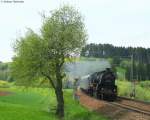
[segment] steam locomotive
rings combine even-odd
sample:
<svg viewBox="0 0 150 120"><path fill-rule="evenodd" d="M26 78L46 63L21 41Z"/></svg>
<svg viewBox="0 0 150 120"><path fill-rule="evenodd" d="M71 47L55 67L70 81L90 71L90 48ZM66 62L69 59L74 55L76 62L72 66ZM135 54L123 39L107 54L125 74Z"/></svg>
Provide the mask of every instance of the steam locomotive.
<svg viewBox="0 0 150 120"><path fill-rule="evenodd" d="M114 101L117 97L117 85L116 87L115 82L116 77L115 75L110 68L106 68L106 70L100 72L96 72L91 75L89 75L82 77L79 81L79 85L81 89L82 90L86 93L91 96L93 96L99 99Z"/></svg>

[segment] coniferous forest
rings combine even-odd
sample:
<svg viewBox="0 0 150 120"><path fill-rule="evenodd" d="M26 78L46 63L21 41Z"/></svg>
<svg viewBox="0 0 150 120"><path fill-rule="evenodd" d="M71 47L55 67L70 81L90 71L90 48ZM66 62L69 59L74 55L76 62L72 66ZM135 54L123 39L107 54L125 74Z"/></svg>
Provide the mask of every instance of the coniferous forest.
<svg viewBox="0 0 150 120"><path fill-rule="evenodd" d="M130 80L131 79L130 75L131 71L131 62L133 65L133 78L137 80L149 80L150 78L150 48L145 48L139 47L133 48L135 47L117 47L110 44L96 44L90 43L92 44L88 44L82 49L81 54L81 56L88 57L105 58L111 58L111 62L112 66L115 66L124 68L126 71L126 79ZM131 57L133 56L133 61L131 61Z"/></svg>
<svg viewBox="0 0 150 120"><path fill-rule="evenodd" d="M113 67L120 67L125 69L126 71L125 76L126 74L126 79L129 80L131 79L130 75L131 71L131 57L133 54L133 75L134 79L142 81L145 80L150 80L150 48L145 48L139 47L135 48L131 47L117 47L110 44L88 44L83 48L81 52L81 56L86 57L91 57L102 58L111 59L112 68ZM11 63L2 63L1 61L0 66L0 79L2 80L13 81L13 78L11 77L10 70Z"/></svg>

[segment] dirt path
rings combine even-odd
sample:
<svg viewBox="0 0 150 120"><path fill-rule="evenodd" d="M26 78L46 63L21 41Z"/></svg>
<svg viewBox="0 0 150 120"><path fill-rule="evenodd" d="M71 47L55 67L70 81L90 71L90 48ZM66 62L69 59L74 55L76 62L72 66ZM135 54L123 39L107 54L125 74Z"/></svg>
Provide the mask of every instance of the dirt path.
<svg viewBox="0 0 150 120"><path fill-rule="evenodd" d="M113 120L150 120L150 116L141 114L142 113L139 113L127 110L116 106L110 105L106 102L105 101L97 100L93 98L86 95L80 91L78 91L77 94L79 96L80 100L80 104L82 104L82 105L90 110L95 111L101 114L102 114L107 117Z"/></svg>

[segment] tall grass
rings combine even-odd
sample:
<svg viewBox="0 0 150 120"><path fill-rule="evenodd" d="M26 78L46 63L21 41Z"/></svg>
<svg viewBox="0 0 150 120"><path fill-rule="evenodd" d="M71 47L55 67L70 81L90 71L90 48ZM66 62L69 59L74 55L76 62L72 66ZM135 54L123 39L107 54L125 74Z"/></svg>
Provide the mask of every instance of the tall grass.
<svg viewBox="0 0 150 120"><path fill-rule="evenodd" d="M137 99L150 102L150 81L142 81L144 82L140 82L136 83L135 88L135 99ZM133 84L132 86L131 82L127 81L123 81L117 80L118 91L118 95L123 96L125 96L130 97L130 93L131 93L133 89Z"/></svg>

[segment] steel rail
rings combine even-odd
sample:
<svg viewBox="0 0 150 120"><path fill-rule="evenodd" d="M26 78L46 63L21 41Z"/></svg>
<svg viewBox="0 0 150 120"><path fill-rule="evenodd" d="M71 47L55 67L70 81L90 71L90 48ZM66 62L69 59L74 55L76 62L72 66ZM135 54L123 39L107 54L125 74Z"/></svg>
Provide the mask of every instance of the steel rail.
<svg viewBox="0 0 150 120"><path fill-rule="evenodd" d="M150 102L142 101L143 100L138 100L126 97L121 96L117 96L117 99L122 99L126 100L133 101L140 103L146 104L150 105Z"/></svg>
<svg viewBox="0 0 150 120"><path fill-rule="evenodd" d="M128 105L115 102L110 102L109 104L117 106L128 110L140 113L147 115L149 115L150 117L150 111L144 110L137 107L132 106Z"/></svg>

